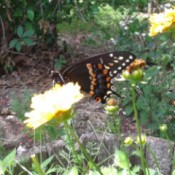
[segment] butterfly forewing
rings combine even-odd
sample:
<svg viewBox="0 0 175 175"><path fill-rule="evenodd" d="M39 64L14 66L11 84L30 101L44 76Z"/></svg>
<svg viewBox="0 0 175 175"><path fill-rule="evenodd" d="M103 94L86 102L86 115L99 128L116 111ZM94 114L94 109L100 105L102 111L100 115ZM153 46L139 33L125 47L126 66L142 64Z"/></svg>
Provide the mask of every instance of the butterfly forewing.
<svg viewBox="0 0 175 175"><path fill-rule="evenodd" d="M122 72L124 70L136 59L135 55L129 52L123 51L114 52L111 52L102 54L87 58L69 66L62 71L61 70L62 78L63 76L65 82L76 82L80 85L82 90L88 93L97 100L98 99L100 99L100 101L105 102L105 99L109 92L110 90L112 93L111 86L112 86L111 79Z"/></svg>

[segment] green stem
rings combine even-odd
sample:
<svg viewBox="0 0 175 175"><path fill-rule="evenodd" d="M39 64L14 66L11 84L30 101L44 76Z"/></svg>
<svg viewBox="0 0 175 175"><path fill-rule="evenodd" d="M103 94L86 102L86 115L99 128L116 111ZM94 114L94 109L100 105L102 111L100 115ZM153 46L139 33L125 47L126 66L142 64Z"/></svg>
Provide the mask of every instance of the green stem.
<svg viewBox="0 0 175 175"><path fill-rule="evenodd" d="M99 166L97 165L96 164L90 156L84 147L80 142L78 138L74 132L74 131L68 123L66 120L64 123L64 125L68 130L69 128L70 133L75 140L79 145L81 150L85 156L91 164L92 166L93 164L93 167L101 174L99 175L103 175L101 171Z"/></svg>
<svg viewBox="0 0 175 175"><path fill-rule="evenodd" d="M67 127L68 123L66 126L65 122L66 124L67 122L68 121L64 122L64 124L67 137L71 150L73 155L73 159L76 165L77 163L77 166L79 162L80 164L77 153L74 146L73 142L70 136L69 128Z"/></svg>
<svg viewBox="0 0 175 175"><path fill-rule="evenodd" d="M160 168L156 157L152 150L151 150L149 146L147 146L147 148L150 153L153 157L157 167L158 174L161 175L160 170Z"/></svg>
<svg viewBox="0 0 175 175"><path fill-rule="evenodd" d="M123 151L124 147L124 146L121 134L121 126L120 128L121 124L121 120L119 117L116 121L116 116L113 114L112 113L114 123L118 134L119 140L121 143L121 148Z"/></svg>
<svg viewBox="0 0 175 175"><path fill-rule="evenodd" d="M173 165L174 170L175 168L175 160L173 154L173 150L171 145L170 140L168 136L167 132L165 132L165 135L168 142L169 150L170 148L170 154L172 159Z"/></svg>
<svg viewBox="0 0 175 175"><path fill-rule="evenodd" d="M31 158L35 166L35 168L39 175L44 175L45 174L42 169L36 157L34 156L36 155L32 155Z"/></svg>
<svg viewBox="0 0 175 175"><path fill-rule="evenodd" d="M135 84L132 84L132 101L133 105L134 115L136 122L136 126L139 138L140 146L141 159L142 167L144 175L146 175L146 167L144 157L144 152L142 140L141 135L142 135L141 133L140 124L138 116L138 113L136 105L135 96Z"/></svg>

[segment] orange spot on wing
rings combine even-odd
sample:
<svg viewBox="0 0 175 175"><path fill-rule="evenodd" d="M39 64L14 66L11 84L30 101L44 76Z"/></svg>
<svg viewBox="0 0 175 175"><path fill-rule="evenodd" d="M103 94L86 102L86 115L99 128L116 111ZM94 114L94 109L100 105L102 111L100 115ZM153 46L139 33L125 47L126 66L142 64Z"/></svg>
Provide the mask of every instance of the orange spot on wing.
<svg viewBox="0 0 175 175"><path fill-rule="evenodd" d="M104 66L101 64L99 64L97 65L98 69L103 69Z"/></svg>
<svg viewBox="0 0 175 175"><path fill-rule="evenodd" d="M108 82L112 79L109 77L110 76L106 77L106 81Z"/></svg>
<svg viewBox="0 0 175 175"><path fill-rule="evenodd" d="M103 74L107 75L109 72L109 70L108 69L104 69L103 72Z"/></svg>
<svg viewBox="0 0 175 175"><path fill-rule="evenodd" d="M105 86L109 89L111 86L111 84L109 83Z"/></svg>
<svg viewBox="0 0 175 175"><path fill-rule="evenodd" d="M91 97L92 96L94 95L94 91L90 91L89 93Z"/></svg>

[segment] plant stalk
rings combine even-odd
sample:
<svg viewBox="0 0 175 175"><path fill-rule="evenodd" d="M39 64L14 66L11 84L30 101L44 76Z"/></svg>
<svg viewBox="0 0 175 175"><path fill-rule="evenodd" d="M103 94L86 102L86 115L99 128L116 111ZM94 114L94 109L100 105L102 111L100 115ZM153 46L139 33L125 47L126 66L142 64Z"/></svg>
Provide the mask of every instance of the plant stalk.
<svg viewBox="0 0 175 175"><path fill-rule="evenodd" d="M136 122L136 126L139 138L140 145L141 161L143 171L144 175L146 175L146 167L144 157L144 152L142 140L141 133L140 124L138 116L138 113L136 105L135 96L135 84L132 84L132 101L134 113L134 115Z"/></svg>

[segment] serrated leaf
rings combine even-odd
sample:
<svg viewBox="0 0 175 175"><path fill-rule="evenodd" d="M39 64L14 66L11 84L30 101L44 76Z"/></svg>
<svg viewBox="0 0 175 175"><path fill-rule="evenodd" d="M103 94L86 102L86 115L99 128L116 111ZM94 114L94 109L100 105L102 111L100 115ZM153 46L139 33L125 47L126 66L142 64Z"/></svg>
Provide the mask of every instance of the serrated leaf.
<svg viewBox="0 0 175 175"><path fill-rule="evenodd" d="M19 53L21 50L22 46L20 41L19 40L15 46L15 48Z"/></svg>
<svg viewBox="0 0 175 175"><path fill-rule="evenodd" d="M20 39L23 35L23 28L24 27L20 26L17 28L17 34L19 37Z"/></svg>
<svg viewBox="0 0 175 175"><path fill-rule="evenodd" d="M17 43L19 40L18 39L15 39L11 40L9 44L9 48L14 48Z"/></svg>
<svg viewBox="0 0 175 175"><path fill-rule="evenodd" d="M32 46L35 45L35 41L34 43L33 40L29 38L25 38L23 39L24 43L28 46Z"/></svg>
<svg viewBox="0 0 175 175"><path fill-rule="evenodd" d="M32 37L34 34L34 30L31 30L24 32L23 37Z"/></svg>
<svg viewBox="0 0 175 175"><path fill-rule="evenodd" d="M31 22L32 20L33 22L34 16L34 11L32 10L28 10L27 13L27 15Z"/></svg>

